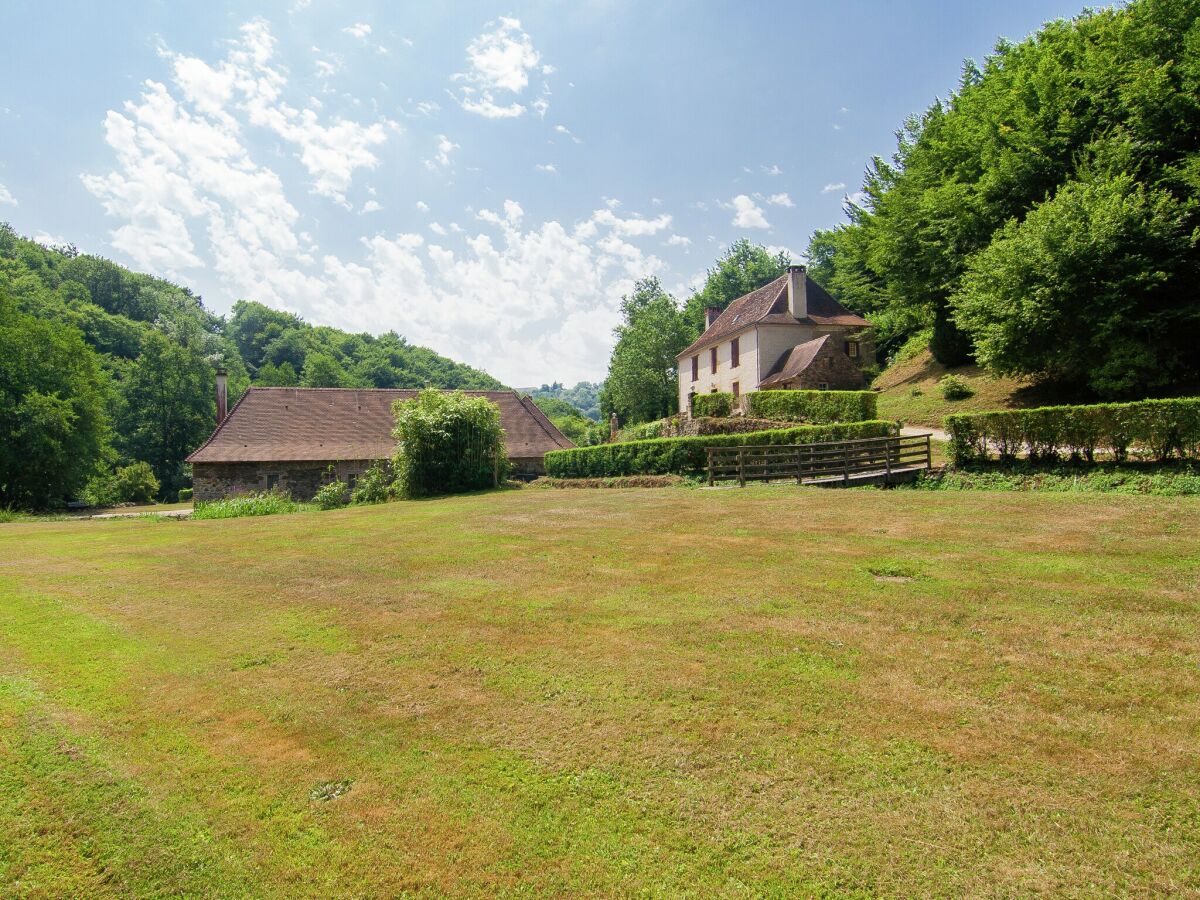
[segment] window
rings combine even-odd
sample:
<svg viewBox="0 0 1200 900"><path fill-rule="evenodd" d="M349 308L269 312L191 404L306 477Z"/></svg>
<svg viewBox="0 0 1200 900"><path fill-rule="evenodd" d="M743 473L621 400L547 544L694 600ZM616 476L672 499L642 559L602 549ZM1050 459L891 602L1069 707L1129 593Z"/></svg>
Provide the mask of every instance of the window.
<svg viewBox="0 0 1200 900"><path fill-rule="evenodd" d="M740 356L739 338L734 338L731 343L731 367L735 368L739 366Z"/></svg>
<svg viewBox="0 0 1200 900"><path fill-rule="evenodd" d="M846 344L846 353L851 358L858 358L859 354L859 343L856 341L848 341Z"/></svg>
<svg viewBox="0 0 1200 900"><path fill-rule="evenodd" d="M732 393L735 398L740 397L740 382L733 382L732 387Z"/></svg>
<svg viewBox="0 0 1200 900"><path fill-rule="evenodd" d="M278 486L279 476L277 473L271 473L266 476L266 487L267 491L273 490Z"/></svg>
<svg viewBox="0 0 1200 900"><path fill-rule="evenodd" d="M698 355L691 358L691 379L693 382L698 380L699 366L699 358Z"/></svg>
<svg viewBox="0 0 1200 900"><path fill-rule="evenodd" d="M718 355L717 347L713 347L710 352L711 372L715 374L718 368Z"/></svg>
<svg viewBox="0 0 1200 900"><path fill-rule="evenodd" d="M829 390L829 384L826 382L819 382L818 385L818 390L825 391Z"/></svg>

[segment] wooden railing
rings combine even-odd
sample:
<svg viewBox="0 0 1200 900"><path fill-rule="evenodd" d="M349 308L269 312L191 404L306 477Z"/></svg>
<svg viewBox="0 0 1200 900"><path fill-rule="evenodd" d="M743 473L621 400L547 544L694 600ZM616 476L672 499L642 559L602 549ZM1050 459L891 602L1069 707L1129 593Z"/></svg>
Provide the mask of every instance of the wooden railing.
<svg viewBox="0 0 1200 900"><path fill-rule="evenodd" d="M870 473L882 475L886 480L897 474L932 468L930 435L875 437L874 438L795 445L768 445L707 448L708 482L710 486L719 480L736 479L741 487L749 480L795 479L798 484L807 481L841 481L848 484L852 476Z"/></svg>

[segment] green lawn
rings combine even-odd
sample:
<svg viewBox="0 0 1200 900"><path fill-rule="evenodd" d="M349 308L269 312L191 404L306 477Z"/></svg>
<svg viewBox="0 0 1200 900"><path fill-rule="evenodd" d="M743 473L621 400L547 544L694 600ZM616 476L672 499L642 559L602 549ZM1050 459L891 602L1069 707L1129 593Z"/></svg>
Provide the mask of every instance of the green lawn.
<svg viewBox="0 0 1200 900"><path fill-rule="evenodd" d="M214 521L123 520L0 524L0 896L462 895L859 896L1200 893L1200 509L1197 499L1050 494L839 491L761 486L740 490L528 490L328 512Z"/></svg>

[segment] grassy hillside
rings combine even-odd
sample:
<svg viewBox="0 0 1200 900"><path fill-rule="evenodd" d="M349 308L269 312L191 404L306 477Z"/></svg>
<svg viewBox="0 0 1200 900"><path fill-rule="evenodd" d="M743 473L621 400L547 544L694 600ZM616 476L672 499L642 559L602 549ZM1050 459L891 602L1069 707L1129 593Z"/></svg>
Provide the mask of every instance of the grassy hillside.
<svg viewBox="0 0 1200 900"><path fill-rule="evenodd" d="M207 522L106 521L0 525L0 895L199 895L970 895L1195 893L1200 890L1200 656L1198 652L1200 507L1195 500L993 493L959 495L759 487L733 490L520 491L325 513Z"/></svg>
<svg viewBox="0 0 1200 900"><path fill-rule="evenodd" d="M892 364L875 379L873 387L881 389L878 398L879 418L903 421L908 424L941 428L943 417L953 413L1028 407L1059 401L1044 389L1040 389L1018 379L992 376L978 366L970 365L948 369L936 361L928 350L924 350L909 359ZM949 373L961 378L974 392L973 396L960 400L945 400L938 382Z"/></svg>

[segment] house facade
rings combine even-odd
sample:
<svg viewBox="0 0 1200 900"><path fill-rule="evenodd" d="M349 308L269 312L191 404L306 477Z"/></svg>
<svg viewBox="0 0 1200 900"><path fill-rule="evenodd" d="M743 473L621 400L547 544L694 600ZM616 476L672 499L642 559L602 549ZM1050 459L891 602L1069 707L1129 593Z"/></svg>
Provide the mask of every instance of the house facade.
<svg viewBox="0 0 1200 900"><path fill-rule="evenodd" d="M738 396L760 389L814 389L847 390L863 387L863 368L876 362L868 321L844 308L807 275L805 267L797 265L769 284L734 301L723 311L706 309L706 329L698 339L677 356L680 411L690 411L694 393L728 392Z"/></svg>
<svg viewBox="0 0 1200 900"><path fill-rule="evenodd" d="M417 390L250 387L226 416L221 399L222 383L218 380L218 426L209 439L186 459L192 466L194 500L205 501L273 489L281 490L300 500L310 500L323 484L336 478L352 485L358 476L380 460L390 459L394 452L392 403L417 397ZM509 461L518 477L543 474L545 452L574 447L531 400L512 391L464 391L470 396L484 396L498 406Z"/></svg>

